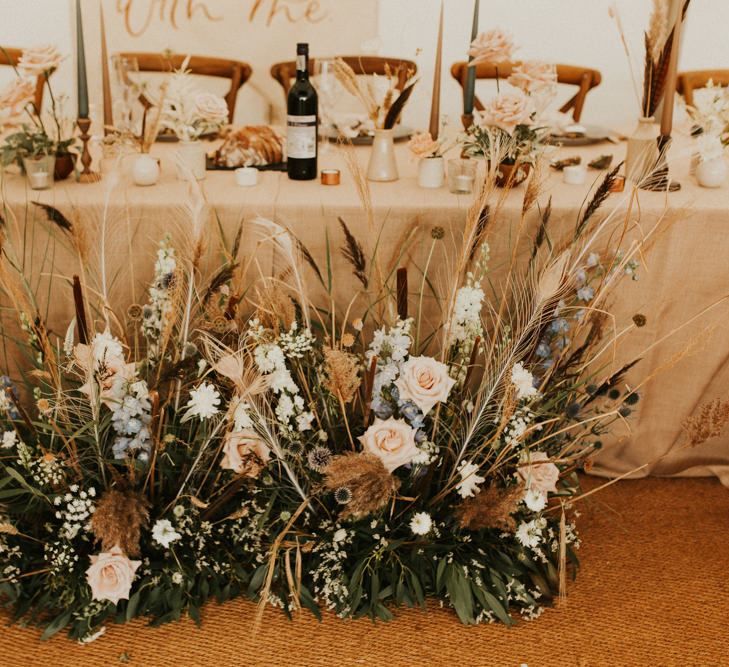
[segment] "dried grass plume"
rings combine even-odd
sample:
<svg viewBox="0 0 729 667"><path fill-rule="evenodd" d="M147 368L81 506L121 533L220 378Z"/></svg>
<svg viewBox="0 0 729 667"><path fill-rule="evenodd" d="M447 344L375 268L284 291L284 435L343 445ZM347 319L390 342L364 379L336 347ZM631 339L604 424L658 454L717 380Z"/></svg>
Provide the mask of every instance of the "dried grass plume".
<svg viewBox="0 0 729 667"><path fill-rule="evenodd" d="M517 510L517 506L524 493L524 488L520 484L506 488L501 488L494 486L489 486L473 497L467 499L457 508L456 513L460 526L469 530L494 529L510 532L516 531L516 523L512 515Z"/></svg>
<svg viewBox="0 0 729 667"><path fill-rule="evenodd" d="M140 544L141 530L147 525L149 518L149 501L134 490L111 489L104 494L99 501L91 522L92 531L104 550L109 550L117 545L129 556L138 556L140 552Z"/></svg>

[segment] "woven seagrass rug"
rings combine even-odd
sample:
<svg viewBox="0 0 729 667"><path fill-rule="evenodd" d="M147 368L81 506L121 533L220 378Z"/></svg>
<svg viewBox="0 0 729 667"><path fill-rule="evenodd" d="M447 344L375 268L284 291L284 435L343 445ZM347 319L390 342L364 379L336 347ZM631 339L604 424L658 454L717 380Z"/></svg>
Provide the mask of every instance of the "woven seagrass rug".
<svg viewBox="0 0 729 667"><path fill-rule="evenodd" d="M84 647L59 636L41 645L37 629L13 627L0 628L0 666L72 667L130 665L142 667L313 666L444 666L474 667L527 665L531 667L656 666L729 666L727 632L729 605L729 490L712 479L650 479L620 482L586 499L581 509L582 569L565 603L546 611L537 621L521 622L511 630L501 626L462 627L453 613L444 609L402 610L390 624L341 620L328 616L321 624L305 612L291 623L279 611L268 609L257 636L251 636L256 606L244 600L206 608L202 629L189 620L159 629L147 628L143 622L108 627L105 637ZM587 488L600 483L588 478Z"/></svg>

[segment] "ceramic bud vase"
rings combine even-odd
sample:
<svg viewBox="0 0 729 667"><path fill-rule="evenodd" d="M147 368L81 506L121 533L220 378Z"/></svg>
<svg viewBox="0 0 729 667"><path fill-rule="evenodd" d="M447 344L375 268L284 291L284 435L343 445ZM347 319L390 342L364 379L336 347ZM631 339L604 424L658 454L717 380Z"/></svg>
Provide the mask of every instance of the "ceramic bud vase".
<svg viewBox="0 0 729 667"><path fill-rule="evenodd" d="M627 140L627 151L625 161L625 171L627 178L636 183L641 181L649 175L657 163L658 157L657 139L659 134L659 128L653 117L641 117L635 131Z"/></svg>
<svg viewBox="0 0 729 667"><path fill-rule="evenodd" d="M176 153L177 176L181 180L190 180L192 176L197 180L201 180L205 179L206 173L206 154L204 145L198 141L180 141L179 147Z"/></svg>
<svg viewBox="0 0 729 667"><path fill-rule="evenodd" d="M420 159L418 166L418 187L435 189L443 186L445 178L444 158L441 156L425 158Z"/></svg>
<svg viewBox="0 0 729 667"><path fill-rule="evenodd" d="M136 157L132 170L133 183L138 186L149 186L154 185L158 182L160 174L160 169L158 160L147 154L141 154Z"/></svg>
<svg viewBox="0 0 729 667"><path fill-rule="evenodd" d="M397 164L394 149L394 130L390 130L376 129L375 134L374 141L372 146L367 173L367 178L372 181L385 182L395 181L399 179Z"/></svg>
<svg viewBox="0 0 729 667"><path fill-rule="evenodd" d="M696 168L695 175L700 186L707 188L716 188L721 187L725 180L727 175L727 166L722 156L705 161L700 161Z"/></svg>

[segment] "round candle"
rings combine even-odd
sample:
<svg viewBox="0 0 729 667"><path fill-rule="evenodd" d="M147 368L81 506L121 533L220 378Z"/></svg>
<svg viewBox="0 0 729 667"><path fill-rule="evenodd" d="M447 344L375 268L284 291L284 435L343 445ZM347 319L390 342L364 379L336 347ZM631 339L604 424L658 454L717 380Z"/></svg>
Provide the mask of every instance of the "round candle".
<svg viewBox="0 0 729 667"><path fill-rule="evenodd" d="M29 173L28 176L30 183L32 189L45 189L50 187L50 174L47 172L43 172L39 172Z"/></svg>
<svg viewBox="0 0 729 667"><path fill-rule="evenodd" d="M247 187L255 186L258 181L258 170L252 167L243 167L235 170L235 176L238 186Z"/></svg>
<svg viewBox="0 0 729 667"><path fill-rule="evenodd" d="M582 165L573 165L567 166L563 169L563 181L568 184L577 185L585 184L586 178L586 168Z"/></svg>
<svg viewBox="0 0 729 667"><path fill-rule="evenodd" d="M467 194L472 192L475 178L468 174L461 174L456 177L456 189L460 192Z"/></svg>

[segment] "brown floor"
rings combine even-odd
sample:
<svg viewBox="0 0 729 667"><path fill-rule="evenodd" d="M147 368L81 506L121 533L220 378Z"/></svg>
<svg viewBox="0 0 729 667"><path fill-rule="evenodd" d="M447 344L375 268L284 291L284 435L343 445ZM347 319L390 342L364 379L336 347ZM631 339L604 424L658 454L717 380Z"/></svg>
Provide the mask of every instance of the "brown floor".
<svg viewBox="0 0 729 667"><path fill-rule="evenodd" d="M618 483L585 501L580 521L584 544L581 550L582 570L564 606L546 611L540 619L507 629L502 626L461 627L452 613L434 608L427 612L403 610L392 623L346 622L328 616L321 625L307 614L291 623L274 611L268 611L258 637L250 639L254 605L241 601L207 608L202 629L189 622L151 630L142 623L110 627L105 637L89 646L77 646L61 636L41 645L38 631L13 627L0 630L0 666L72 667L121 665L193 667L262 666L450 666L568 667L617 666L729 666L729 491L713 479L667 480L651 479Z"/></svg>

